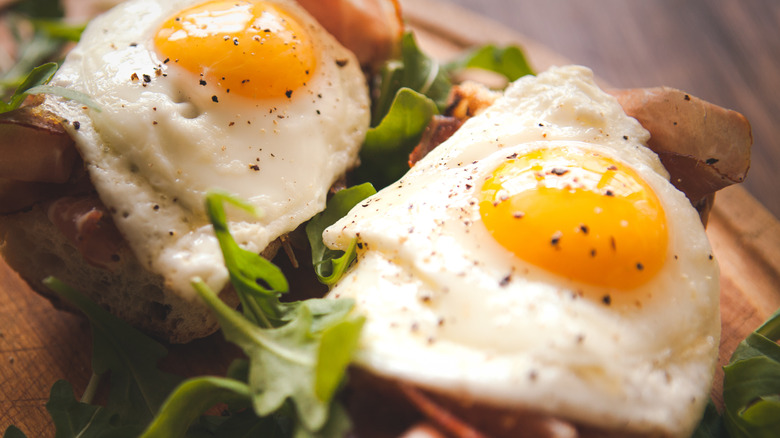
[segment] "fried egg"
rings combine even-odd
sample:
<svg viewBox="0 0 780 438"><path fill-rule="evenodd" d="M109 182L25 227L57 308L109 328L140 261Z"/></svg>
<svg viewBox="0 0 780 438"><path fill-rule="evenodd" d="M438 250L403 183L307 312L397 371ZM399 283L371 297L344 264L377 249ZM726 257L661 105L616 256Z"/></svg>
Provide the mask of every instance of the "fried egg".
<svg viewBox="0 0 780 438"><path fill-rule="evenodd" d="M222 190L249 202L259 213L259 218L231 213L231 230L241 246L258 253L277 237L292 230L324 208L327 190L354 163L369 123L369 102L366 81L353 54L345 49L304 10L290 0L176 1L130 0L92 21L74 50L70 52L51 84L75 90L89 97L96 109L71 100L49 98L45 107L67 121L67 125L88 168L94 186L139 260L183 297L195 296L189 282L197 275L217 291L227 283L227 271L204 209L205 194L210 190Z"/></svg>
<svg viewBox="0 0 780 438"><path fill-rule="evenodd" d="M645 144L650 135L595 83L590 69L568 65L516 80L492 106L468 121L453 136L420 161L400 180L355 207L349 214L324 232L324 241L333 249L344 249L356 238L359 244L358 262L329 293L330 298L353 298L367 319L356 360L357 365L379 376L409 382L433 392L469 402L548 414L579 424L617 431L679 436L690 435L707 402L719 344L719 271L701 222L686 197L669 183L667 172Z"/></svg>

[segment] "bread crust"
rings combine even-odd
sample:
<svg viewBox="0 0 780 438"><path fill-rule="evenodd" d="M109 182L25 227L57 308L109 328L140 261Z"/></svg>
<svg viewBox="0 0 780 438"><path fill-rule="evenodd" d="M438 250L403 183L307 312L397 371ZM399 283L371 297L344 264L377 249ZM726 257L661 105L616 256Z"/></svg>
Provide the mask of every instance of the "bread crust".
<svg viewBox="0 0 780 438"><path fill-rule="evenodd" d="M198 300L188 301L165 288L162 276L150 272L141 265L124 239L116 253L119 259L110 270L97 267L86 262L79 251L56 227L48 218L45 206L38 204L26 211L0 216L0 252L9 266L13 269L28 283L32 290L49 299L55 307L68 310L74 310L42 283L46 277L53 276L75 288L112 314L156 338L171 343L185 343L214 333L219 327L216 319L205 305ZM240 301L229 285L219 293L220 298L233 308L237 307ZM276 240L261 255L271 258L275 254L281 244Z"/></svg>

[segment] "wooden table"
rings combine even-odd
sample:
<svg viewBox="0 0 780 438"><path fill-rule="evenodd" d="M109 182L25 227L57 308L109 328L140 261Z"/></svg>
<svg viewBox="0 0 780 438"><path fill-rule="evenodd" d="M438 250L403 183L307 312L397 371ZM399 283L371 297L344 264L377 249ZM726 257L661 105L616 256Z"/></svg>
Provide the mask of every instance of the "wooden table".
<svg viewBox="0 0 780 438"><path fill-rule="evenodd" d="M87 325L79 317L54 310L46 300L29 291L17 276L0 262L0 434L10 424L18 424L30 437L53 436L53 429L44 406L51 386L58 378L71 381L77 394L81 394L90 376L90 337ZM724 333L721 345L721 363L726 362L737 343L780 305L780 222L740 186L721 191L710 219L708 232L721 267L722 291L721 298ZM531 63L539 68L565 62L567 57L592 66L602 78L615 85L629 87L664 83L686 89L716 103L727 103L673 80L634 76L620 77L617 70L609 70L567 53L561 54L530 38L459 8L449 8L433 0L403 0L410 26L416 31L424 49L442 57L452 56L469 46L494 41L500 43L519 43L526 46ZM174 347L172 362L166 367L191 375L202 371L205 358L218 357L225 350L217 335L184 347ZM503 3L512 4L512 12L532 10L531 6L496 0L481 2L489 13ZM572 20L556 26L561 32L573 32L577 10L569 10ZM548 5L538 2L540 10L565 3L553 1ZM641 73L641 60L626 61ZM713 394L718 399L719 373ZM588 34L587 26L581 25L582 37ZM762 158L756 158L754 167L760 168ZM609 31L592 29L594 36ZM624 55L629 59L634 52L624 51ZM217 375L225 372L214 366ZM536 23L536 28L543 28L544 24ZM749 108L738 108L747 114ZM778 117L777 112L766 117ZM623 3L607 2L616 6ZM780 127L768 127L776 131Z"/></svg>
<svg viewBox="0 0 780 438"><path fill-rule="evenodd" d="M751 122L755 139L751 171L743 186L776 216L780 217L780 81L780 2L773 0L658 0L635 1L614 0L445 0L455 6L459 6L503 24L514 31L544 45L573 62L591 67L595 74L614 86L626 88L666 85L681 89L711 102L743 113ZM474 32L466 27L464 34Z"/></svg>

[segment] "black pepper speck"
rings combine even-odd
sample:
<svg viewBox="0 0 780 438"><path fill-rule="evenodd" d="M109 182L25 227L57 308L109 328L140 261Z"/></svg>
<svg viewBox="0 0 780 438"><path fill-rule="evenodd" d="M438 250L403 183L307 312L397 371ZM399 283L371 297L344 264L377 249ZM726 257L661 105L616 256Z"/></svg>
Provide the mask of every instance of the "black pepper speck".
<svg viewBox="0 0 780 438"><path fill-rule="evenodd" d="M556 231L553 235L551 239L551 243L553 246L557 246L560 242L561 236L562 238L562 234L560 231Z"/></svg>

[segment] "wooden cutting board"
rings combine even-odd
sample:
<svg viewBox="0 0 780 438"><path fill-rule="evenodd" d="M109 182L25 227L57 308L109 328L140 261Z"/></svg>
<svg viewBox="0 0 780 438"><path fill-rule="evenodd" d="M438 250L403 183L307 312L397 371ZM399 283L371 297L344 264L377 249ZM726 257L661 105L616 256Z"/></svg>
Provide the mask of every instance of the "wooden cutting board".
<svg viewBox="0 0 780 438"><path fill-rule="evenodd" d="M54 437L54 430L45 407L52 384L61 378L70 381L78 398L85 388L91 373L91 337L87 323L79 316L56 310L44 299L32 292L4 263L0 263L0 434L13 423L30 437ZM780 222L740 187L731 187L720 192L709 222L708 233L721 268L721 308L723 329L720 359L721 364L726 363L736 345L780 306ZM539 44L493 22L429 0L408 0L402 2L409 27L414 30L421 46L425 51L445 59L473 46L491 42L501 44L519 44L524 47L531 63L537 71L549 66L565 64L566 60ZM224 343L217 334L184 346L171 346L171 355L163 367L187 376L208 373L224 375L225 361L215 362L212 358L235 354L233 347ZM721 372L716 377L713 394L716 401L720 401Z"/></svg>

